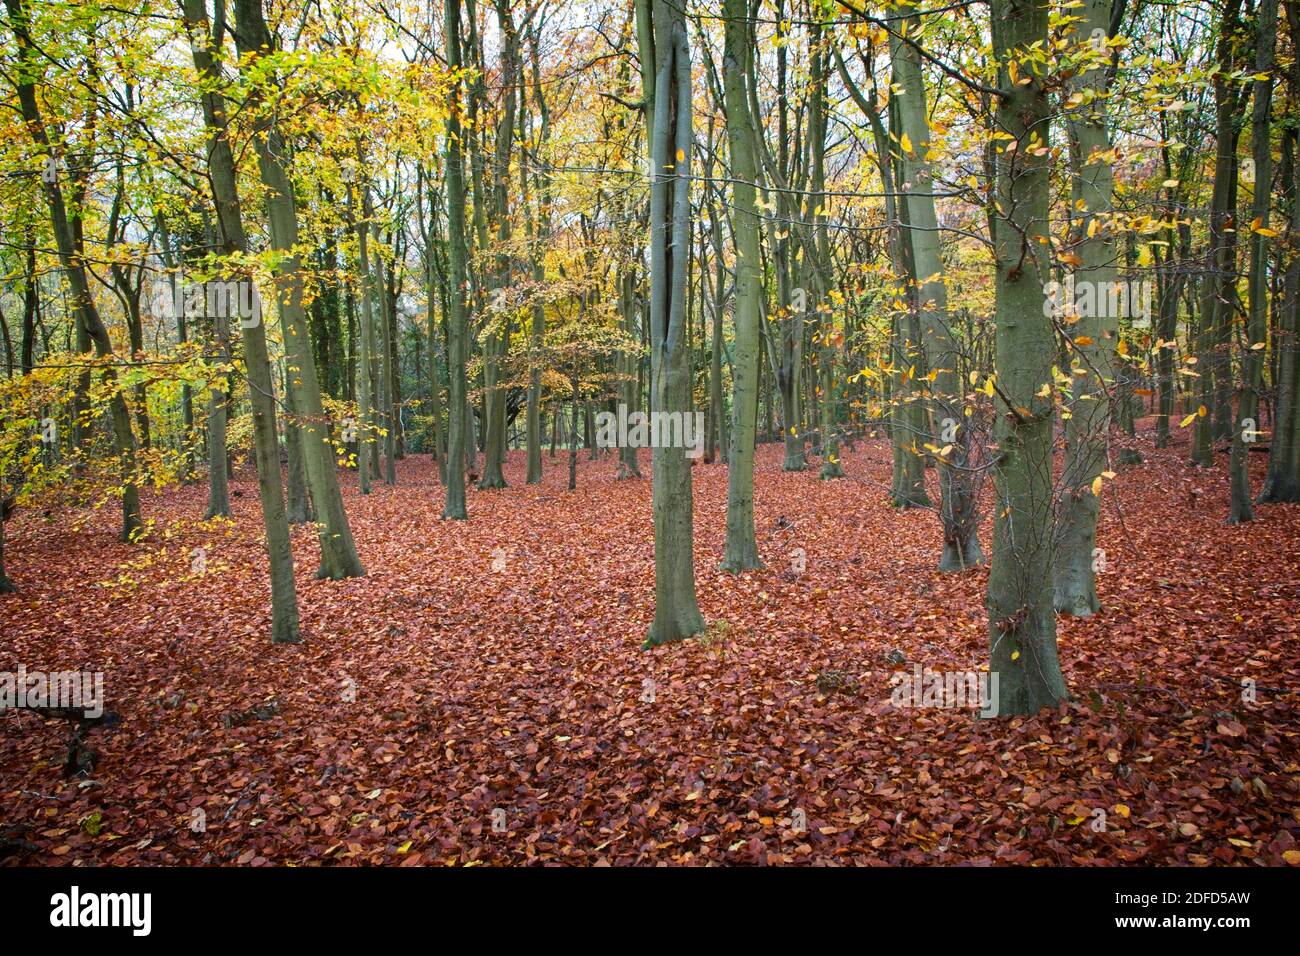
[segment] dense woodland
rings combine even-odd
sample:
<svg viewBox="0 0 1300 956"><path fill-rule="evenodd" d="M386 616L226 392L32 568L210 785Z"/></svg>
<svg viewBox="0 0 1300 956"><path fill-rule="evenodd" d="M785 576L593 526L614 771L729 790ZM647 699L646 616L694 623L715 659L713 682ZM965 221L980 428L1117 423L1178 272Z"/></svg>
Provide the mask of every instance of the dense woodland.
<svg viewBox="0 0 1300 956"><path fill-rule="evenodd" d="M1300 4L1291 0L994 0L926 5L790 0L2 0L0 56L0 667L103 670L112 726L75 726L64 771L62 714L5 714L0 723L0 852L28 862L795 862L1298 863L1296 664L1300 595ZM986 711L899 707L895 688L921 665L995 677Z"/></svg>

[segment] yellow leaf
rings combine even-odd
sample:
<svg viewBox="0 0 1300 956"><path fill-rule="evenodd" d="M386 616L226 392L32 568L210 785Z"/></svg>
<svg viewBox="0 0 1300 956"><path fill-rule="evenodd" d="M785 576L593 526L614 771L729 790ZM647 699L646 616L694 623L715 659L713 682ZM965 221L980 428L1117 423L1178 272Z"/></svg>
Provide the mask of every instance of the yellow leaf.
<svg viewBox="0 0 1300 956"><path fill-rule="evenodd" d="M1102 477L1099 475L1093 480L1091 488L1093 495L1099 497L1102 489L1103 481Z"/></svg>
<svg viewBox="0 0 1300 956"><path fill-rule="evenodd" d="M406 854L411 849L413 842L409 840L397 848L396 852L399 854Z"/></svg>
<svg viewBox="0 0 1300 956"><path fill-rule="evenodd" d="M1197 417L1196 412L1185 417L1181 422L1179 427L1186 427L1194 421Z"/></svg>
<svg viewBox="0 0 1300 956"><path fill-rule="evenodd" d="M912 145L910 139L904 131L900 138L900 144L904 152L908 154L912 154Z"/></svg>
<svg viewBox="0 0 1300 956"><path fill-rule="evenodd" d="M1114 812L1126 819L1130 817L1130 808L1124 804L1119 804L1114 806Z"/></svg>

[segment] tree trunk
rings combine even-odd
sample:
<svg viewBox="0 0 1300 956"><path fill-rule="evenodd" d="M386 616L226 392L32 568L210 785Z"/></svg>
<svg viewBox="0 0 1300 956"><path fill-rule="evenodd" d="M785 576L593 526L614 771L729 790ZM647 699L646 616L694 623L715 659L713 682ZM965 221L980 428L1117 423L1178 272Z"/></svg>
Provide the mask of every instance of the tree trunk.
<svg viewBox="0 0 1300 956"><path fill-rule="evenodd" d="M997 156L995 234L996 381L1002 401L997 408L994 543L987 595L990 639L990 672L998 676L998 714L1010 716L1036 713L1041 707L1055 705L1068 695L1058 662L1051 571L1053 474L1052 461L1054 402L1041 388L1051 382L1056 351L1051 323L1044 313L1043 276L1049 206L1049 170L1047 157L1034 153L1044 146L1050 111L1040 59L1027 48L1048 43L1048 0L992 0L993 51L998 67L997 128L1014 136L1017 148ZM1020 82L1012 81L1007 63L1016 62Z"/></svg>
<svg viewBox="0 0 1300 956"><path fill-rule="evenodd" d="M763 567L755 536L753 479L760 334L762 284L755 180L757 174L753 142L754 126L745 85L752 42L747 0L725 0L726 32L724 58L724 80L731 167L736 265L735 356L733 369L732 438L729 453L726 540L721 568L733 572ZM714 373L720 405L720 358L721 314L714 314ZM721 230L714 228L715 242Z"/></svg>
<svg viewBox="0 0 1300 956"><path fill-rule="evenodd" d="M301 640L289 529L283 502L279 456L275 428L275 397L263 323L240 322L251 402L260 499L270 567L273 643L295 643ZM213 32L207 20L204 0L183 0L186 25L191 35L202 40L191 45L195 68L205 84L202 101L208 134L209 179L213 189L223 251L229 255L245 253L248 248L238 196L236 167L226 131L225 105L216 91L220 74L216 59L220 52L213 42ZM225 471L224 434L221 445L214 453L214 474ZM219 401L214 389L213 404Z"/></svg>
<svg viewBox="0 0 1300 956"><path fill-rule="evenodd" d="M1287 246L1289 258L1284 278L1277 328L1273 345L1277 360L1277 392L1276 411L1266 479L1259 498L1261 502L1300 502L1300 319L1300 255L1295 251L1300 243L1300 162L1293 162L1290 171L1293 181L1288 184L1292 207L1287 224ZM1300 4L1287 0L1286 11L1292 45L1300 36ZM1293 57L1289 88L1294 98L1300 82L1300 62Z"/></svg>
<svg viewBox="0 0 1300 956"><path fill-rule="evenodd" d="M1230 333L1235 304L1237 230L1235 220L1237 176L1237 94L1229 85L1228 75L1233 69L1240 0L1225 0L1218 26L1218 57L1220 69L1213 78L1216 112L1216 149L1213 184L1208 224L1207 273L1203 278L1200 325L1197 341L1200 406L1194 428L1192 462L1207 467L1213 464L1215 440L1230 437L1229 411L1231 386Z"/></svg>
<svg viewBox="0 0 1300 956"><path fill-rule="evenodd" d="M465 293L466 277L465 188L461 141L462 127L460 120L461 85L459 81L451 86L446 136L446 156L445 173L448 208L448 253L450 277L450 290L448 320L448 371L449 375L448 416L448 459L443 518L461 520L467 519L465 479L466 451L466 353L467 323ZM445 46L448 69L454 73L461 68L460 35L460 0L445 0Z"/></svg>
<svg viewBox="0 0 1300 956"><path fill-rule="evenodd" d="M111 340L100 316L90 289L84 246L79 230L73 230L60 180L57 176L42 180L60 263L67 277L71 301L81 327L92 343L97 357L103 359L113 356ZM111 370L105 370L104 376L112 396L109 402L121 489L122 541L133 542L143 529L136 475L136 446L128 407ZM34 62L29 16L24 0L5 0L9 13L9 23L15 37L19 63L16 86L21 113L34 144L52 158L54 154L41 113L34 79L43 72Z"/></svg>
<svg viewBox="0 0 1300 956"><path fill-rule="evenodd" d="M1266 235L1260 231L1269 227L1272 173L1270 123L1276 39L1277 0L1260 0L1257 12L1256 53L1251 139L1255 172L1253 190L1252 226L1249 237L1250 264L1249 285L1249 307L1245 347L1242 357L1242 390L1232 440L1230 460L1230 524L1254 520L1248 466L1248 446L1257 439L1259 432L1259 395L1262 383L1263 356L1268 336L1268 274L1269 246Z"/></svg>
<svg viewBox="0 0 1300 956"><path fill-rule="evenodd" d="M644 64L647 51L654 68L654 86L643 89L651 134L648 138L652 176L650 222L650 298L651 412L688 413L690 398L689 360L685 346L687 265L690 254L689 201L692 106L691 72L684 9L668 0L636 0L638 33ZM653 507L655 534L655 616L644 646L649 647L689 636L705 629L697 604L693 559L693 508L691 472L684 447L655 447L653 455Z"/></svg>
<svg viewBox="0 0 1300 956"><path fill-rule="evenodd" d="M315 521L314 512L307 487L306 470L303 455L302 429L298 423L299 415L293 401L293 393L286 388L285 426L284 431L288 463L287 519L291 525ZM286 380L289 374L286 366L285 373Z"/></svg>
<svg viewBox="0 0 1300 956"><path fill-rule="evenodd" d="M1083 617L1101 610L1096 590L1094 549L1100 502L1093 485L1105 467L1111 408L1109 389L1115 386L1116 352L1119 322L1110 305L1119 299L1109 293L1116 288L1115 247L1111 232L1113 177L1106 111L1110 49L1090 42L1096 31L1108 34L1113 0L1084 0L1069 34L1076 50L1088 60L1071 81L1070 92L1081 97L1083 103L1067 112L1073 206L1080 214L1073 246L1081 261L1074 273L1074 293L1083 306L1074 325L1062 324L1070 352L1071 383L1066 424L1066 456L1057 505L1053 575L1055 609L1062 613Z"/></svg>
<svg viewBox="0 0 1300 956"><path fill-rule="evenodd" d="M396 432L398 428L394 412L394 395L393 356L390 314L393 310L387 290L382 255L374 256L375 283L380 299L380 326L378 392L377 406L379 410L378 423L382 433L380 437L383 453L382 473L385 484L392 485L396 483L395 461L396 453ZM371 228L376 244L381 243L377 227L372 221ZM371 220L373 209L367 212L367 218Z"/></svg>
<svg viewBox="0 0 1300 956"><path fill-rule="evenodd" d="M364 575L341 496L330 433L332 425L324 412L303 301L303 269L298 254L297 215L292 185L284 165L288 149L273 114L258 122L260 135L254 136L261 180L266 189L271 248L283 254L277 264L274 279L288 367L286 391L295 393L291 404L301 416L305 466L313 505L316 512L321 561L316 577L334 579ZM260 57L274 50L262 13L262 0L236 0L236 42L242 57Z"/></svg>
<svg viewBox="0 0 1300 956"><path fill-rule="evenodd" d="M912 43L891 37L891 56L899 89L894 93L902 129L912 149L899 149L902 159L904 202L906 206L913 281L918 282L917 304L921 326L924 363L930 377L930 411L941 452L936 455L941 491L940 517L944 542L938 569L945 571L961 571L984 561L978 539L979 516L972 482L967 468L971 431L963 412L963 386L957 370L960 357L951 326L939 229L935 207L933 174L928 157L930 138L925 88L919 53ZM909 17L904 22L910 35L919 35L920 21L911 5L899 9Z"/></svg>

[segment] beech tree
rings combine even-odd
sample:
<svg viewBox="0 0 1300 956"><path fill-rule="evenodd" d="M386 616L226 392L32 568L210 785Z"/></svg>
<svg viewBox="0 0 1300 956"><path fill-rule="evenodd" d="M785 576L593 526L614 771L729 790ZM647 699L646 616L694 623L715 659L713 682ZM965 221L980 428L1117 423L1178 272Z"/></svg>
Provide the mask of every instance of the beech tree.
<svg viewBox="0 0 1300 956"><path fill-rule="evenodd" d="M649 135L650 209L649 273L650 407L652 412L682 413L689 410L689 372L685 337L687 269L690 253L689 200L692 116L692 76L684 12L667 0L636 0L638 42L642 64L644 104ZM705 629L697 604L694 569L692 480L685 447L655 446L653 458L653 494L655 562L655 617L645 644L651 646L687 637Z"/></svg>

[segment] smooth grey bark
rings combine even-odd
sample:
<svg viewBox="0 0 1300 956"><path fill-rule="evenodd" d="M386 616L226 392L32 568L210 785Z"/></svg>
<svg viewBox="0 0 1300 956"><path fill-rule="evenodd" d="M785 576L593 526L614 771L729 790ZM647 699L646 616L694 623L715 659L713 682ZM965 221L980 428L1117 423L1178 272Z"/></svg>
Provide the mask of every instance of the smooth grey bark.
<svg viewBox="0 0 1300 956"><path fill-rule="evenodd" d="M636 0L639 39L643 53L653 51L649 61L654 67L653 91L645 89L646 113L651 131L648 141L651 167L650 251L650 306L651 412L687 412L690 398L689 358L685 345L687 267L690 256L689 200L692 114L692 80L684 10L669 0ZM696 598L693 553L693 508L691 472L684 447L655 447L653 455L653 507L655 534L655 616L644 647L684 638L705 629Z"/></svg>
<svg viewBox="0 0 1300 956"><path fill-rule="evenodd" d="M924 365L932 379L929 388L929 411L939 436L935 444L949 451L936 455L940 484L940 517L943 534L943 547L938 568L943 571L960 571L983 562L983 553L978 542L978 513L973 484L968 469L971 431L963 410L963 387L958 371L959 354L951 323L938 220L934 200L934 175L929 159L930 131L923 73L917 47L891 35L891 55L898 86L893 93L901 128L912 149L900 148L903 198L911 228L906 232L911 251L912 281L917 285L916 304L921 326ZM919 33L920 20L912 4L898 8L909 35Z"/></svg>
<svg viewBox="0 0 1300 956"><path fill-rule="evenodd" d="M466 351L467 323L465 293L466 279L465 189L461 137L461 85L458 81L451 87L447 125L445 174L448 212L448 258L450 277L448 320L448 461L443 514L444 518L462 520L467 519L465 477L466 455ZM445 51L449 70L455 72L461 68L460 33L460 0L445 0Z"/></svg>
<svg viewBox="0 0 1300 956"><path fill-rule="evenodd" d="M438 251L440 247L438 221L439 196L431 181L429 188L429 218L426 226L422 211L418 220L424 245L426 270L426 331L429 355L429 378L432 457L437 466L439 482L446 483L446 427L444 423L443 387L440 357L442 340L437 305L440 298L446 311L445 279L441 279L443 272L439 266ZM425 175L421 163L416 187L422 190Z"/></svg>
<svg viewBox="0 0 1300 956"><path fill-rule="evenodd" d="M917 451L917 439L921 431L923 407L912 398L908 383L915 360L915 344L919 336L919 326L914 308L915 290L909 288L908 277L915 274L912 244L906 239L907 204L895 200L897 181L889 134L872 97L864 96L850 75L841 55L836 50L837 67L847 90L867 118L872 130L877 164L884 194L888 249L893 273L898 286L894 291L893 301L905 303L908 307L901 309L891 305L890 328L887 349L889 371L882 381L881 396L892 453L890 503L901 509L929 506L929 500L924 481L924 463ZM867 75L872 75L870 63L866 63ZM896 103L889 120L899 111Z"/></svg>
<svg viewBox="0 0 1300 956"><path fill-rule="evenodd" d="M539 298L532 304L529 334L529 380L526 415L526 484L541 483L543 476L541 442L541 366L545 334L545 301ZM533 282L540 288L545 279L544 251L549 232L551 186L549 177L539 172L537 176L538 207L535 216L528 210L525 220L529 244ZM545 151L550 137L550 111L541 80L539 46L535 30L529 29L529 45L533 79L533 96L539 118L538 153ZM521 164L520 171L523 205L527 211L529 200L529 171L526 164ZM527 115L526 109L520 113Z"/></svg>
<svg viewBox="0 0 1300 956"><path fill-rule="evenodd" d="M621 275L619 282L620 288L619 306L625 331L631 340L636 338L636 323L639 310L636 292L636 273L630 269ZM621 395L629 415L638 410L639 403L639 391L637 378L641 357L638 353L631 353L623 357L623 381L621 385ZM620 478L641 478L638 450L635 446L628 444L620 448Z"/></svg>
<svg viewBox="0 0 1300 956"><path fill-rule="evenodd" d="M571 417L569 433L568 480L567 488L570 492L576 489L576 484L578 453L579 415L581 404L579 396L579 379L575 358L575 363L570 400L570 411Z"/></svg>
<svg viewBox="0 0 1300 956"><path fill-rule="evenodd" d="M723 464L730 464L730 442L722 378L722 355L723 323L727 298L726 287L726 269L722 254L722 231L716 203L709 202L710 226L715 259L715 269L712 308L710 394L711 417L714 427L707 453L716 454ZM762 322L760 301L759 318L757 325L756 366L754 370L756 399L759 391L758 382L761 376ZM755 408L755 426L757 426L757 408Z"/></svg>
<svg viewBox="0 0 1300 956"><path fill-rule="evenodd" d="M728 491L725 545L721 568L735 572L763 567L754 527L754 466L762 286L759 240L760 222L756 205L756 164L754 154L754 122L745 85L752 42L747 0L725 0L724 82L731 167L736 281L735 335L731 443L728 465ZM720 380L721 316L714 314L714 380ZM721 399L720 381L715 392ZM714 229L715 242L720 230Z"/></svg>
<svg viewBox="0 0 1300 956"><path fill-rule="evenodd" d="M377 407L379 411L378 422L381 432L379 437L383 455L382 476L385 484L396 485L395 459L396 455L395 441L398 424L395 420L393 388L393 352L390 331L390 314L393 304L387 293L382 256L377 254L374 258L375 286L380 298L379 335L378 349L379 363ZM372 218L372 210L368 210L367 218L371 220L372 237L380 244L378 229ZM367 206L369 201L367 190Z"/></svg>
<svg viewBox="0 0 1300 956"><path fill-rule="evenodd" d="M365 213L368 203L363 202L363 216L356 226L358 241L358 273L359 283L358 296L360 300L359 323L356 332L356 359L355 386L358 408L356 459L360 494L370 495L374 459L377 453L375 438L374 387L372 367L374 313L373 302L373 276L369 260L369 228ZM348 186L349 208L352 204L352 189Z"/></svg>
<svg viewBox="0 0 1300 956"><path fill-rule="evenodd" d="M205 520L230 516L230 503L228 477L227 438L227 396L225 386L214 383L210 389L208 406L207 437L209 464L208 503ZM229 331L225 317L217 316L213 318L214 345L218 359L230 365Z"/></svg>
<svg viewBox="0 0 1300 956"><path fill-rule="evenodd" d="M1090 57L1070 81L1069 92L1082 96L1082 104L1067 111L1066 120L1071 149L1071 199L1078 216L1073 248L1080 261L1074 272L1074 288L1084 306L1073 324L1062 324L1072 366L1069 417L1065 422L1066 456L1057 503L1053 572L1055 610L1072 616L1088 617L1101 609L1096 587L1094 550L1100 502L1092 487L1105 467L1107 442L1112 415L1110 390L1115 386L1116 348L1120 324L1108 304L1117 278L1115 244L1111 230L1113 178L1106 110L1110 56L1090 45L1095 30L1108 34L1113 0L1084 0L1067 35L1080 56Z"/></svg>
<svg viewBox="0 0 1300 956"><path fill-rule="evenodd" d="M993 55L998 64L997 127L1015 138L1016 150L1003 149L997 156L995 191L998 213L994 220L995 265L996 379L999 398L996 429L994 542L986 603L989 615L990 672L998 675L998 715L1006 716L1032 714L1068 696L1058 659L1051 573L1054 402L1041 388L1051 381L1056 352L1052 326L1043 309L1045 265L1039 260L1045 248L1050 205L1048 159L1033 146L1046 141L1051 112L1041 69L1028 48L1048 43L1049 0L992 0ZM1012 82L1007 66L1016 61L1020 82Z"/></svg>
<svg viewBox="0 0 1300 956"><path fill-rule="evenodd" d="M503 105L497 127L492 177L492 213L496 220L499 247L491 292L497 296L509 288L511 280L511 258L507 250L512 234L508 184L517 106L517 90L521 73L518 35L511 12L510 0L494 0L498 23L502 38L500 84L503 90ZM507 455L507 394L501 383L504 361L508 351L512 321L507 309L492 318L493 327L484 342L484 369L485 401L484 442L485 458L483 475L479 483L480 489L507 487L503 470Z"/></svg>
<svg viewBox="0 0 1300 956"><path fill-rule="evenodd" d="M301 428L294 423L299 414L295 406L293 393L285 388L286 406L284 433L287 456L287 518L290 524L308 523L315 520L307 485L305 464L303 458ZM284 372L286 379L289 373L286 365Z"/></svg>

